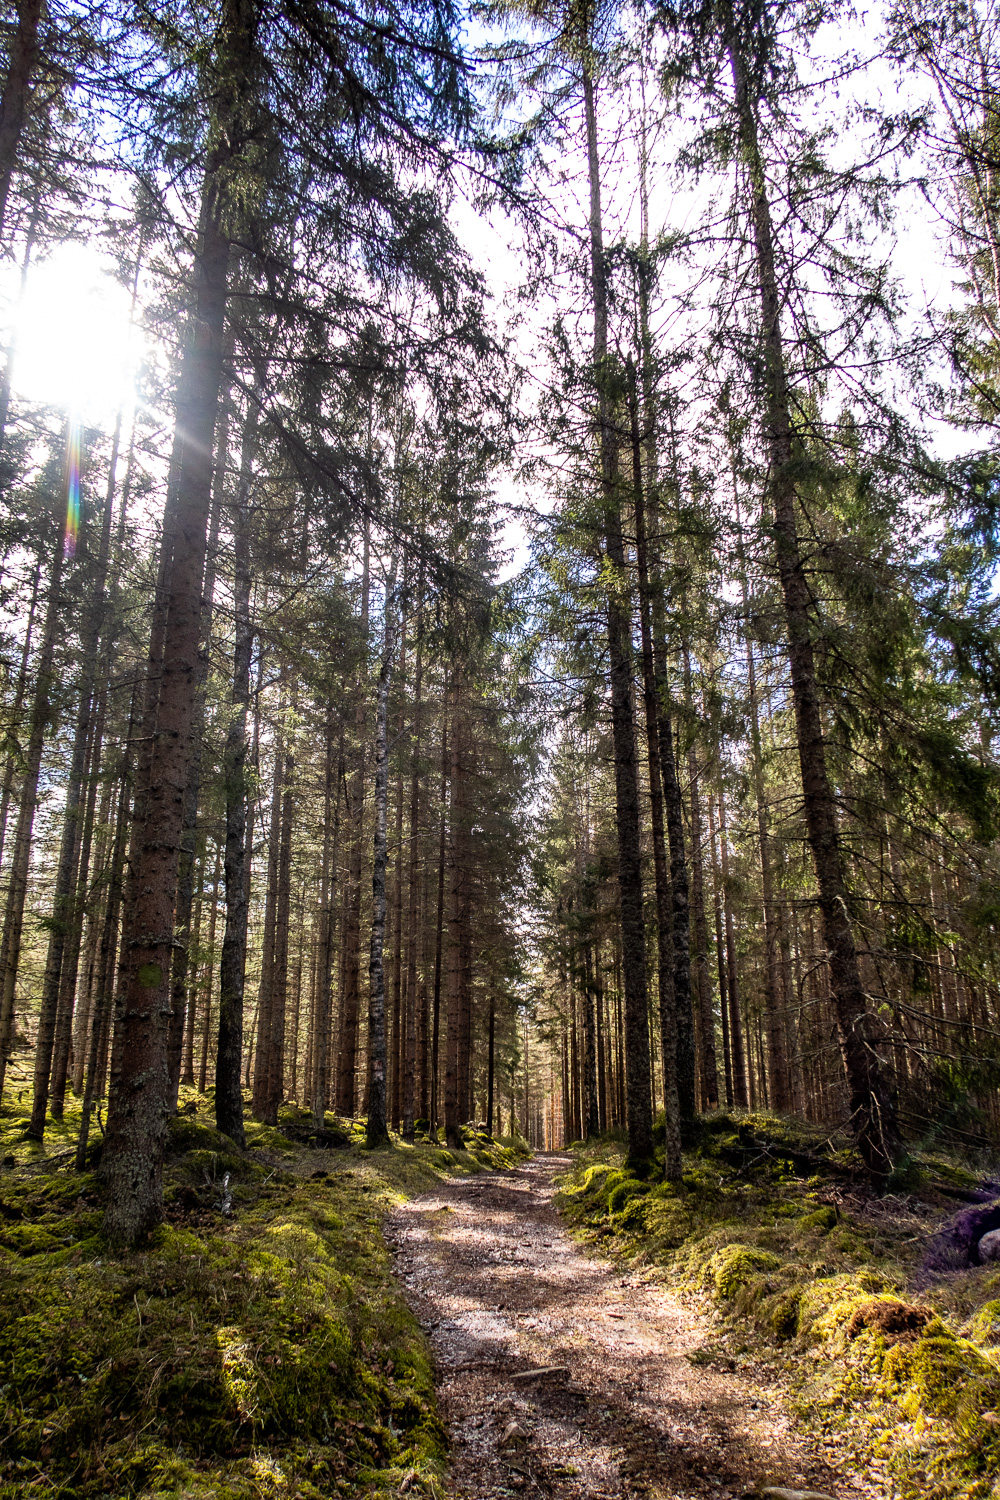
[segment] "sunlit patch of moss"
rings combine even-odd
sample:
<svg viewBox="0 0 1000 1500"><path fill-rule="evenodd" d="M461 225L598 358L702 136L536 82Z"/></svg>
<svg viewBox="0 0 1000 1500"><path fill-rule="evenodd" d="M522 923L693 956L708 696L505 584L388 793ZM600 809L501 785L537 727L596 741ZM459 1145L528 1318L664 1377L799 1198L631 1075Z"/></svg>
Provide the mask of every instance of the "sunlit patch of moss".
<svg viewBox="0 0 1000 1500"><path fill-rule="evenodd" d="M976 1314L972 1322L971 1335L975 1342L988 1348L994 1349L1000 1346L1000 1300L994 1299L984 1304Z"/></svg>
<svg viewBox="0 0 1000 1500"><path fill-rule="evenodd" d="M821 1233L828 1233L837 1226L838 1218L836 1210L829 1206L824 1206L800 1217L797 1226L800 1230L808 1231L812 1230Z"/></svg>
<svg viewBox="0 0 1000 1500"><path fill-rule="evenodd" d="M94 1176L34 1166L35 1156L17 1156L23 1167L0 1174L0 1499L97 1500L184 1495L190 1500L256 1500L266 1494L325 1500L337 1495L438 1493L445 1451L428 1348L394 1281L379 1224L389 1208L441 1181L433 1145L402 1146L373 1155L359 1147L314 1151L251 1123L246 1154L214 1130L205 1104L184 1091L180 1118L172 1123L165 1179L168 1218L141 1252L114 1256L100 1241L102 1198ZM448 1173L516 1162L525 1154L518 1142L494 1142L476 1130ZM223 1172L231 1171L235 1202L230 1216L218 1212Z"/></svg>
<svg viewBox="0 0 1000 1500"><path fill-rule="evenodd" d="M717 1252L707 1263L704 1281L712 1286L716 1296L723 1301L732 1301L740 1291L761 1275L778 1269L782 1263L777 1256L767 1251L745 1245L733 1244Z"/></svg>

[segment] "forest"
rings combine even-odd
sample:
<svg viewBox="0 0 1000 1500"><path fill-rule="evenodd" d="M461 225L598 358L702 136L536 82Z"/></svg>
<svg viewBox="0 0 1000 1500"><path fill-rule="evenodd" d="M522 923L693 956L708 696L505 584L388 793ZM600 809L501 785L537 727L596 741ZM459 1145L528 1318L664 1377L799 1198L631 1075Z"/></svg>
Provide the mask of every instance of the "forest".
<svg viewBox="0 0 1000 1500"><path fill-rule="evenodd" d="M433 1148L507 1167L529 1154L615 1143L629 1181L681 1192L705 1131L779 1129L792 1157L835 1161L874 1202L916 1192L931 1157L983 1174L1000 1152L1000 616L1000 14L991 0L899 0L863 14L833 0L223 0L13 0L0 23L0 1110L6 1170L52 1171L78 1184L108 1254L145 1253L170 1221L177 1140L199 1120L237 1179L249 1151Z"/></svg>

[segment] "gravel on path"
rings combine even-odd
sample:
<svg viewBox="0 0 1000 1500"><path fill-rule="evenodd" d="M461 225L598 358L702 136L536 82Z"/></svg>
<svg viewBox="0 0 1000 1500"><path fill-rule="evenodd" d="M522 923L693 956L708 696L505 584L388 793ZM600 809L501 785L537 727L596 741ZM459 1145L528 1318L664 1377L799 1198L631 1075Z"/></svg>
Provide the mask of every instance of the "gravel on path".
<svg viewBox="0 0 1000 1500"><path fill-rule="evenodd" d="M436 1362L439 1405L451 1442L450 1495L460 1500L543 1495L562 1500L614 1500L633 1495L656 1500L726 1500L775 1485L849 1500L880 1495L881 1485L840 1468L817 1440L797 1431L781 1404L781 1392L759 1366L727 1371L725 1356L711 1360L719 1336L707 1318L661 1284L648 1284L600 1259L588 1257L564 1231L553 1205L556 1176L568 1166L566 1157L539 1154L518 1170L453 1180L397 1210L385 1229L408 1300L430 1337Z"/></svg>

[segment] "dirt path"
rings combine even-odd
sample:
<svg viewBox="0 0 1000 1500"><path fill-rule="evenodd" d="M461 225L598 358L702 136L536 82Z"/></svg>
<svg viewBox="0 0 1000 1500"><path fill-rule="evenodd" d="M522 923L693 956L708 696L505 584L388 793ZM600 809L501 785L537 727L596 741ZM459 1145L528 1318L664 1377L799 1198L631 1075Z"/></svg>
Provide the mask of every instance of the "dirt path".
<svg viewBox="0 0 1000 1500"><path fill-rule="evenodd" d="M877 1494L878 1487L831 1467L818 1446L794 1432L758 1369L728 1373L724 1354L716 1364L693 1363L687 1356L719 1339L706 1320L662 1287L643 1284L605 1262L587 1258L564 1232L552 1204L555 1175L566 1167L566 1158L538 1155L521 1170L456 1181L404 1207L390 1221L387 1232L409 1300L431 1337L437 1364L440 1407L452 1442L451 1495L472 1500L518 1492L577 1500L646 1495L653 1500L721 1500L769 1485L824 1491L840 1500ZM564 1371L518 1379L533 1368L562 1366Z"/></svg>

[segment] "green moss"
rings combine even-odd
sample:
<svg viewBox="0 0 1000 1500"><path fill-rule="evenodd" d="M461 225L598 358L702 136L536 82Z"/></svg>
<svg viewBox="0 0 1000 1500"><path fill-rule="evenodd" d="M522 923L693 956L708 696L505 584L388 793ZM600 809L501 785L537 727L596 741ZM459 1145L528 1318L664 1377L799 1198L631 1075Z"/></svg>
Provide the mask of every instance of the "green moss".
<svg viewBox="0 0 1000 1500"><path fill-rule="evenodd" d="M637 1265L661 1269L674 1285L709 1296L737 1347L780 1367L803 1420L851 1457L860 1470L877 1458L898 1500L1000 1500L1000 1280L995 1267L980 1267L935 1284L920 1295L932 1314L927 1319L868 1315L874 1303L912 1307L912 1279L925 1251L929 1222L915 1234L912 1205L888 1198L876 1207L850 1180L858 1165L851 1146L833 1147L821 1131L756 1112L750 1116L705 1116L690 1133L682 1183L658 1183L647 1194L633 1192L634 1176L623 1172L621 1144L609 1139L580 1149L560 1193L559 1206L577 1233ZM965 1167L938 1157L912 1161L922 1200L944 1218L954 1213L954 1197L935 1194L934 1182L969 1187L977 1180Z"/></svg>
<svg viewBox="0 0 1000 1500"><path fill-rule="evenodd" d="M957 1338L937 1323L936 1330L911 1342L896 1344L886 1352L882 1368L886 1381L895 1387L899 1406L911 1418L920 1415L953 1418L971 1401L979 1410L995 1408L1000 1397L1000 1372L968 1341Z"/></svg>
<svg viewBox="0 0 1000 1500"><path fill-rule="evenodd" d="M764 1274L778 1270L782 1263L777 1256L768 1251L746 1245L732 1244L719 1251L709 1259L705 1274L717 1297L723 1301L732 1301L741 1290Z"/></svg>
<svg viewBox="0 0 1000 1500"><path fill-rule="evenodd" d="M792 1288L779 1293L768 1302L767 1317L772 1332L775 1338L782 1341L794 1338L798 1332L802 1297L800 1289Z"/></svg>
<svg viewBox="0 0 1000 1500"><path fill-rule="evenodd" d="M1000 1300L995 1299L985 1303L976 1314L972 1322L971 1335L976 1342L991 1348L1000 1345Z"/></svg>
<svg viewBox="0 0 1000 1500"><path fill-rule="evenodd" d="M803 1230L810 1230L828 1233L835 1228L838 1222L838 1216L836 1210L829 1206L824 1206L801 1217L798 1221L798 1227Z"/></svg>
<svg viewBox="0 0 1000 1500"><path fill-rule="evenodd" d="M325 1500L338 1494L432 1492L440 1480L445 1438L434 1405L433 1371L425 1341L394 1282L379 1226L380 1216L410 1193L425 1191L441 1179L435 1147L398 1148L372 1157L357 1148L330 1153L299 1149L280 1133L251 1125L245 1157L185 1100L186 1112L171 1124L165 1184L170 1216L139 1254L112 1255L97 1237L103 1212L95 1179L65 1171L41 1177L36 1169L0 1175L0 1392L17 1390L17 1402L0 1399L0 1500L31 1494L46 1500L123 1500L182 1495L191 1500L256 1500L267 1494ZM456 1153L448 1170L479 1171L481 1155L516 1161L524 1147L495 1143L473 1131L470 1152ZM227 1169L236 1183L236 1209L228 1220L217 1213L218 1185Z"/></svg>
<svg viewBox="0 0 1000 1500"><path fill-rule="evenodd" d="M650 1191L650 1185L644 1182L632 1179L627 1179L616 1185L608 1196L608 1210L611 1215L619 1214L631 1198L644 1195Z"/></svg>

